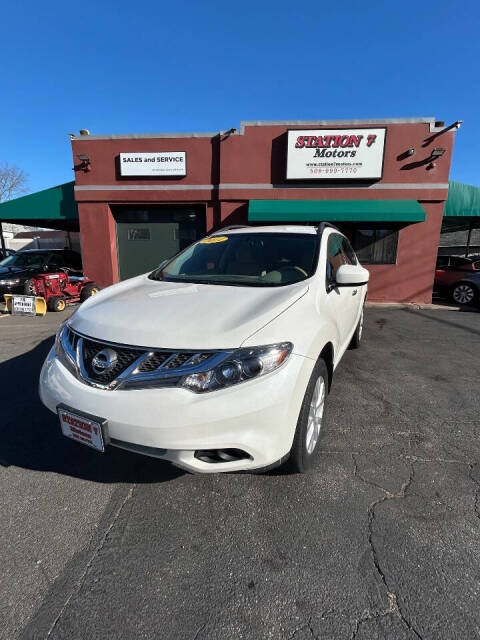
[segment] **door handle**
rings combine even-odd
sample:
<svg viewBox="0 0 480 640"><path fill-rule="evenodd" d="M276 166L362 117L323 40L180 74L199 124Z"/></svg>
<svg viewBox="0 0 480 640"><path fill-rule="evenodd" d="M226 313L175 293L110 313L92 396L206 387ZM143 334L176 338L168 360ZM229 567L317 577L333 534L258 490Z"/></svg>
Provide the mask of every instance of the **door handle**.
<svg viewBox="0 0 480 640"><path fill-rule="evenodd" d="M356 290L355 288L352 292L352 296L355 296L358 292L357 288Z"/></svg>

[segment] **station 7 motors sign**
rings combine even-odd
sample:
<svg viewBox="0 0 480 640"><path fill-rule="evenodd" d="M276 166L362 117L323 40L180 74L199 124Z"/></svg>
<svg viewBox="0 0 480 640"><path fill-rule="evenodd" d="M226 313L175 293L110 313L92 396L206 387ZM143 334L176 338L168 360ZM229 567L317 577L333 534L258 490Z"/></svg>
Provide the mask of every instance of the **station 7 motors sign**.
<svg viewBox="0 0 480 640"><path fill-rule="evenodd" d="M372 129L288 130L287 169L286 176L287 180L333 180L337 179L348 180L374 180L382 177L385 134L385 128Z"/></svg>

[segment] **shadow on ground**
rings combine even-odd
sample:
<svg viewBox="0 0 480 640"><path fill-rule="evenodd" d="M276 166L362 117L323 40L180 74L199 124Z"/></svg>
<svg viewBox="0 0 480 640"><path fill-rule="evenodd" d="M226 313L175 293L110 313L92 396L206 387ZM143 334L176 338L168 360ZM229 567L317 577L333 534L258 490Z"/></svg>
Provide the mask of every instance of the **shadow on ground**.
<svg viewBox="0 0 480 640"><path fill-rule="evenodd" d="M69 440L61 434L57 417L42 405L38 395L38 380L42 364L53 343L53 337L42 341L33 349L23 354L0 363L0 377L3 399L0 435L0 465L5 466L11 465L39 471L48 471L104 483L127 482L141 483L167 481L179 476L182 472L168 464L156 459L140 456L111 447L103 454L96 452Z"/></svg>

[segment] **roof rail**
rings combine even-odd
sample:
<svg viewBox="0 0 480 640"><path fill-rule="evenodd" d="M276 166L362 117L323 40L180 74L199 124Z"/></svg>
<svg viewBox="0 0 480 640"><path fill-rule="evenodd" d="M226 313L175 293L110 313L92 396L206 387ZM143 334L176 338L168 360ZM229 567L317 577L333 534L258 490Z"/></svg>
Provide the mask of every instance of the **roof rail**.
<svg viewBox="0 0 480 640"><path fill-rule="evenodd" d="M223 227L212 232L210 235L216 234L220 232L231 230L243 228L248 228L251 226L249 225L241 224L239 225L232 225L224 227Z"/></svg>

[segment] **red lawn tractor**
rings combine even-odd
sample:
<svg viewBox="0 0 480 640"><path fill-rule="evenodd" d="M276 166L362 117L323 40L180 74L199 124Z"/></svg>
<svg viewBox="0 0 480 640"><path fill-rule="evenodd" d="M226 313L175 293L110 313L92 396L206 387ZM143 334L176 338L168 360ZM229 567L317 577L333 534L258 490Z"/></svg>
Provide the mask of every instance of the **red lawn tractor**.
<svg viewBox="0 0 480 640"><path fill-rule="evenodd" d="M91 280L85 277L75 276L70 276L63 270L58 272L43 274L37 274L32 278L36 296L42 297L46 300L47 310L59 312L64 310L67 304L82 302L99 291L99 287Z"/></svg>

